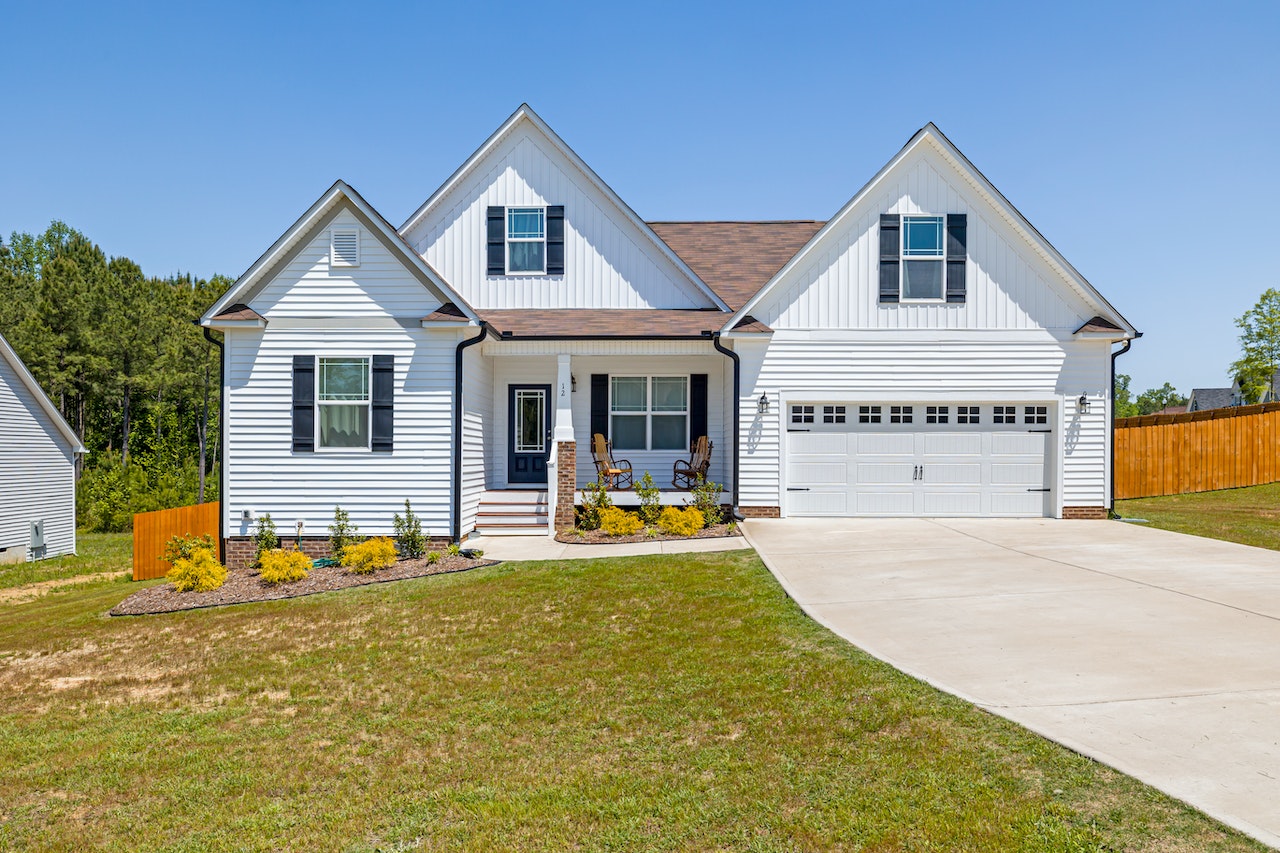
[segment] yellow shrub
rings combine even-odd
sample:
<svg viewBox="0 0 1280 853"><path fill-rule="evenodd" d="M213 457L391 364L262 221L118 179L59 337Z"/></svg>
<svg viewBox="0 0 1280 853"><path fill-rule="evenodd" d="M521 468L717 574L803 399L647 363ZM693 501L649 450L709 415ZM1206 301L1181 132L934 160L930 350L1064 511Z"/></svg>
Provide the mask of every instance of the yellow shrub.
<svg viewBox="0 0 1280 853"><path fill-rule="evenodd" d="M218 562L212 549L201 547L192 549L189 557L180 557L174 561L173 566L166 576L179 592L193 591L200 592L210 591L219 588L224 582L227 576L227 569Z"/></svg>
<svg viewBox="0 0 1280 853"><path fill-rule="evenodd" d="M705 526L705 519L703 513L695 507L690 506L682 509L672 506L668 506L663 509L658 521L659 528L670 535L690 536L694 534Z"/></svg>
<svg viewBox="0 0 1280 853"><path fill-rule="evenodd" d="M599 511L600 527L606 534L614 536L622 536L634 534L640 532L644 526L640 518L634 513L627 512L617 507L608 507Z"/></svg>
<svg viewBox="0 0 1280 853"><path fill-rule="evenodd" d="M378 569L392 566L396 561L397 556L394 541L388 537L375 537L357 544L348 546L344 549L341 560L341 565L356 573L369 573Z"/></svg>
<svg viewBox="0 0 1280 853"><path fill-rule="evenodd" d="M285 551L281 549L272 549L262 552L260 558L259 575L262 580L269 584L289 583L307 578L312 561L307 555L298 551Z"/></svg>

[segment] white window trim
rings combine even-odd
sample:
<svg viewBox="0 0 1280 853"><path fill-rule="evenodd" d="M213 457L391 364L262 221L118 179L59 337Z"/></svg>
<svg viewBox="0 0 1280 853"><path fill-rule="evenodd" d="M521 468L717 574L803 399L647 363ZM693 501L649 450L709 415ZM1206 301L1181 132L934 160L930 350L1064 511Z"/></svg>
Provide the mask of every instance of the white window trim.
<svg viewBox="0 0 1280 853"><path fill-rule="evenodd" d="M372 354L358 354L356 355L317 355L316 360L314 397L313 408L314 433L313 442L314 453L371 453L372 435ZM320 395L322 368L321 364L324 359L364 359L366 363L366 386L368 390L367 400L362 401L321 401ZM330 447L322 444L321 416L321 405L326 406L363 405L367 406L366 419L366 432L369 441L362 447Z"/></svg>
<svg viewBox="0 0 1280 853"><path fill-rule="evenodd" d="M612 422L615 416L645 417L645 448L618 448L619 452L629 452L684 453L691 444L690 431L691 374L669 373L655 373L651 374L609 374L609 412L611 437L613 432ZM646 378L646 409L642 412L615 412L613 405L613 378ZM654 412L653 407L653 378L683 378L685 382L685 407L683 411L668 411ZM652 418L655 414L659 416L683 416L685 420L685 438L683 447L656 449L652 448Z"/></svg>
<svg viewBox="0 0 1280 853"><path fill-rule="evenodd" d="M946 302L947 276L946 262L947 230L945 215L915 213L900 215L899 264L899 304L942 304ZM923 261L936 262L941 265L941 295L935 298L905 298L905 283L906 265L908 261ZM941 254L936 256L906 255L907 219L923 219L940 220L942 232Z"/></svg>
<svg viewBox="0 0 1280 853"><path fill-rule="evenodd" d="M349 228L334 228L330 227L330 266L335 267L351 268L360 266L361 260L361 244L362 240L361 229L357 227ZM353 234L355 241L355 260L351 262L340 260L334 244L335 239L338 234Z"/></svg>
<svg viewBox="0 0 1280 853"><path fill-rule="evenodd" d="M547 262L547 205L511 205L504 207L504 243L503 247L504 255L504 268L507 276L547 276L546 268ZM510 269L510 245L514 242L541 242L543 246L541 270L524 270L514 271ZM510 233L510 213L514 210L540 210L542 214L542 238L511 238Z"/></svg>

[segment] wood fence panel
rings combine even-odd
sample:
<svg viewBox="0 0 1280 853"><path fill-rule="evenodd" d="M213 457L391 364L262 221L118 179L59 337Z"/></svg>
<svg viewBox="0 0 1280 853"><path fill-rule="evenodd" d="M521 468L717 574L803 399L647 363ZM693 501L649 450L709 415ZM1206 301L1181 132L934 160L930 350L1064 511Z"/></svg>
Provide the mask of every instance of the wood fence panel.
<svg viewBox="0 0 1280 853"><path fill-rule="evenodd" d="M135 514L133 529L133 580L139 580L163 577L172 566L162 558L167 543L172 536L202 535L207 534L217 540L220 505L219 501L139 514Z"/></svg>
<svg viewBox="0 0 1280 853"><path fill-rule="evenodd" d="M1182 414L1174 416L1147 416L1117 420L1114 436L1116 458L1114 476L1117 499L1166 495L1248 486L1280 481L1280 403Z"/></svg>

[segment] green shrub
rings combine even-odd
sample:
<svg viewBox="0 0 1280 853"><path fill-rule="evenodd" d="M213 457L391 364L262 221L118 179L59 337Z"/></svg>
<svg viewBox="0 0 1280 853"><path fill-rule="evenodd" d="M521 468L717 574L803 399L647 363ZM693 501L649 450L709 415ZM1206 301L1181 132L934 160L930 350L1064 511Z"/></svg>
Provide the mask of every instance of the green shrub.
<svg viewBox="0 0 1280 853"><path fill-rule="evenodd" d="M645 526L637 514L625 511L616 507L608 507L600 512L600 527L607 534L613 536L623 536L630 535L640 532Z"/></svg>
<svg viewBox="0 0 1280 853"><path fill-rule="evenodd" d="M585 485L582 490L583 494L583 501L581 506L575 508L576 525L579 530L594 530L600 528L600 511L613 506L605 482L600 478L594 483Z"/></svg>
<svg viewBox="0 0 1280 853"><path fill-rule="evenodd" d="M330 534L329 538L331 557L344 565L343 558L345 550L359 541L358 527L350 521L349 514L339 506L335 506L333 522L328 528Z"/></svg>
<svg viewBox="0 0 1280 853"><path fill-rule="evenodd" d="M307 555L299 551L285 551L277 548L260 553L258 561L260 579L269 584L289 583L305 579L308 575L312 562Z"/></svg>
<svg viewBox="0 0 1280 853"><path fill-rule="evenodd" d="M703 514L698 508L691 506L682 509L672 506L664 508L658 521L658 526L665 532L672 535L685 536L691 536L705 526L705 519Z"/></svg>
<svg viewBox="0 0 1280 853"><path fill-rule="evenodd" d="M722 486L719 484L699 476L697 484L691 489L691 495L693 499L693 506L700 510L707 526L718 524L723 520L723 510L721 502Z"/></svg>
<svg viewBox="0 0 1280 853"><path fill-rule="evenodd" d="M390 538L384 536L372 538L357 544L348 545L344 548L341 565L356 573L364 574L392 566L396 560L395 542Z"/></svg>
<svg viewBox="0 0 1280 853"><path fill-rule="evenodd" d="M445 553L449 556L460 556L461 546L457 543L450 543L446 548Z"/></svg>
<svg viewBox="0 0 1280 853"><path fill-rule="evenodd" d="M393 527L397 547L402 555L409 558L421 557L426 549L426 537L423 532L420 519L411 509L410 501L405 499L405 514L403 518L397 513L393 516Z"/></svg>
<svg viewBox="0 0 1280 853"><path fill-rule="evenodd" d="M269 513L266 513L258 519L253 538L255 546L255 553L253 566L260 567L262 556L268 551L279 549L280 543L276 527Z"/></svg>
<svg viewBox="0 0 1280 853"><path fill-rule="evenodd" d="M426 562L429 564L436 564L441 558L440 552L435 551L428 551L425 556Z"/></svg>
<svg viewBox="0 0 1280 853"><path fill-rule="evenodd" d="M165 577L181 592L195 591L200 592L207 592L218 588L224 583L227 576L227 569L218 562L212 549L198 547L193 549L189 557L179 557Z"/></svg>
<svg viewBox="0 0 1280 853"><path fill-rule="evenodd" d="M638 516L645 525L651 525L657 522L662 510L660 503L660 490L655 484L649 472L646 472L639 482L634 483L633 488L637 495L639 500Z"/></svg>
<svg viewBox="0 0 1280 853"><path fill-rule="evenodd" d="M216 545L213 537L208 534L197 536L193 535L185 536L173 535L166 544L162 559L171 564L182 558L190 558L195 549L202 548L216 554Z"/></svg>

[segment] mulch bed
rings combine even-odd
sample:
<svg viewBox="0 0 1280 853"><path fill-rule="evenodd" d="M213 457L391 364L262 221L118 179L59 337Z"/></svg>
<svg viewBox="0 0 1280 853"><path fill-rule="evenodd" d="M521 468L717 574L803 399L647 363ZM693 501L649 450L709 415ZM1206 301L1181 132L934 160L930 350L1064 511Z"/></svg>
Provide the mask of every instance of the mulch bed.
<svg viewBox="0 0 1280 853"><path fill-rule="evenodd" d="M591 531L559 531L554 537L556 541L568 544L611 544L712 538L721 538L740 535L736 530L730 533L727 524L717 524L702 529L691 536L668 535L655 530L652 536L643 532L626 536L612 536L599 529Z"/></svg>
<svg viewBox="0 0 1280 853"><path fill-rule="evenodd" d="M225 583L218 589L207 592L179 592L170 584L159 585L140 590L127 598L109 612L113 616L154 614L251 602L297 597L351 587L468 570L494 564L499 561L442 555L438 562L428 563L425 558L399 560L394 566L367 574L352 573L340 566L312 567L307 578L300 581L271 585L260 580L257 570L252 568L230 569Z"/></svg>

